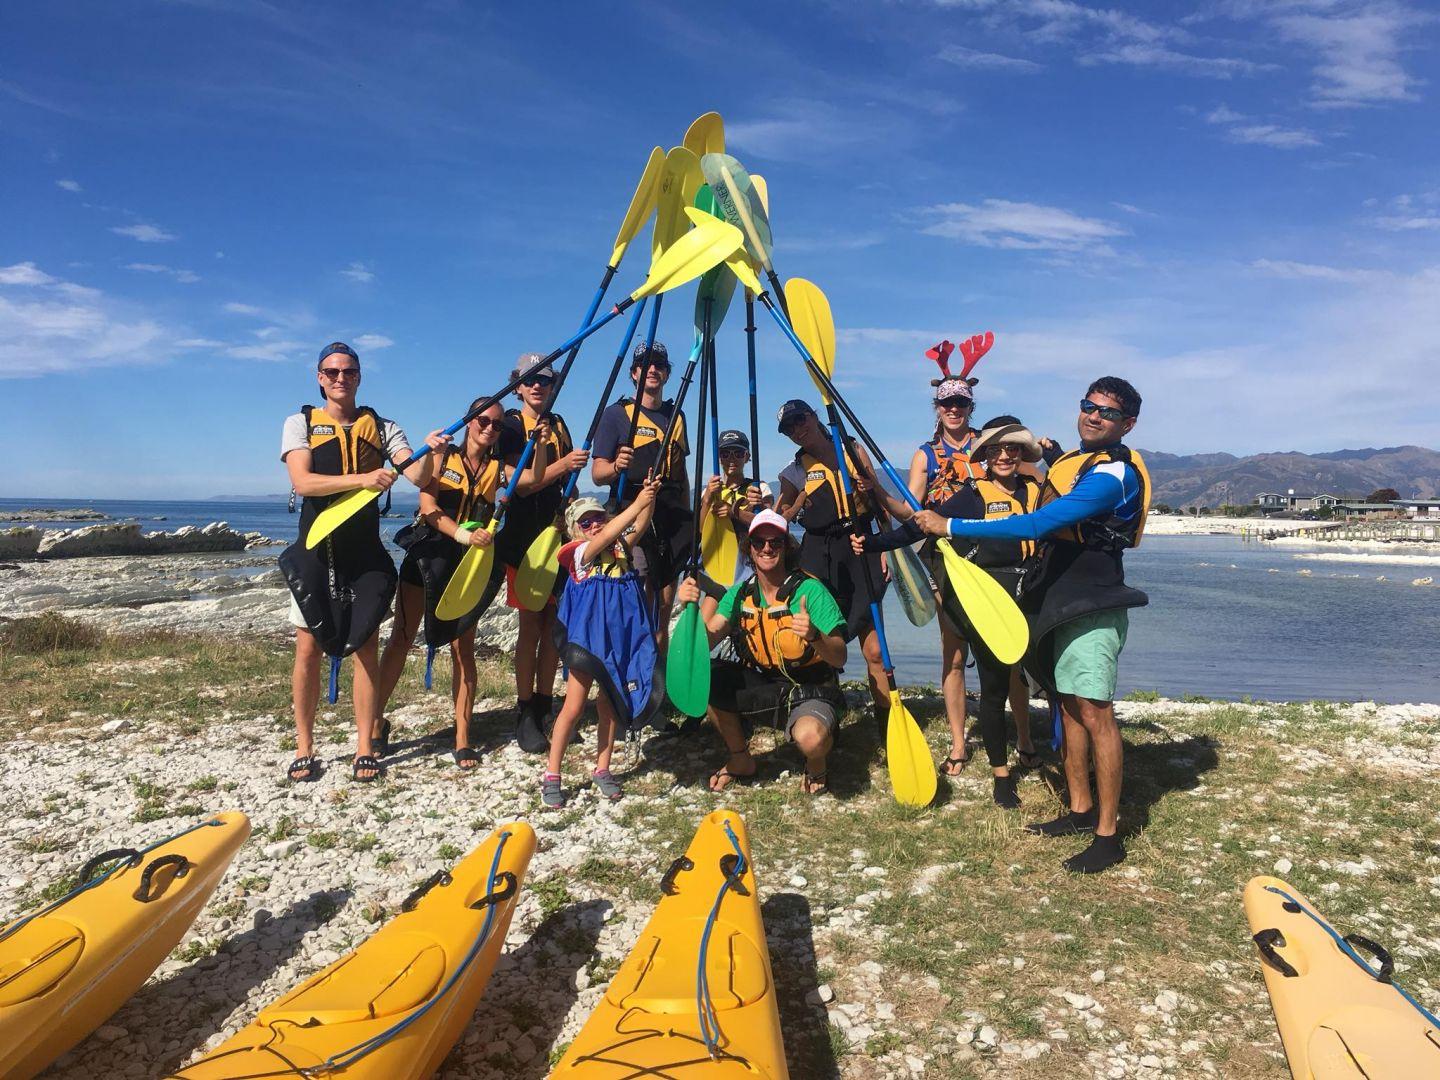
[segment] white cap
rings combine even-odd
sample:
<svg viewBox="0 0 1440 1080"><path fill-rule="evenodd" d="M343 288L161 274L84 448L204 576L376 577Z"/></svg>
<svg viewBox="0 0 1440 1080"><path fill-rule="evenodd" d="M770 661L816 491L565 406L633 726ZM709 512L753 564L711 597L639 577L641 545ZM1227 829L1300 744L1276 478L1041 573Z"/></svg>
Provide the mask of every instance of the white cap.
<svg viewBox="0 0 1440 1080"><path fill-rule="evenodd" d="M788 537L789 533L789 524L783 516L771 509L763 509L756 513L751 522L748 529L748 534L752 535L759 529L768 527L777 530Z"/></svg>

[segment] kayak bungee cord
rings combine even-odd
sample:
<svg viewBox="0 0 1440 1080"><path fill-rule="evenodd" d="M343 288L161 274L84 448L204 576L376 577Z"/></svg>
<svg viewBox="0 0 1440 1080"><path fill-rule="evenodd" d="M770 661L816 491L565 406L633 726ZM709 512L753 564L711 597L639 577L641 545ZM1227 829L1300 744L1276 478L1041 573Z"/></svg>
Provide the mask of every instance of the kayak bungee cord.
<svg viewBox="0 0 1440 1080"><path fill-rule="evenodd" d="M230 1080L263 1080L267 1078L296 1075L304 1077L323 1076L348 1068L398 1035L423 1016L446 996L468 969L490 938L499 903L514 896L518 889L514 876L508 872L502 875L498 871L506 841L510 838L511 832L500 833L486 884L486 895L475 903L487 905L486 916L479 933L467 954L444 984L428 1001L402 1020L383 1031L351 1047L333 1054L318 1065L306 1067L287 1062L289 1068L233 1076ZM436 885L446 886L451 880L448 873L442 871L426 882L406 903L416 901ZM257 1049L267 1051L285 1060L281 1054L267 1045L263 1047L240 1047L230 1053L246 1053ZM498 895L495 886L497 877L509 878ZM278 1035L278 1028L272 1027L272 1039ZM292 1022L297 1027L306 1026Z"/></svg>
<svg viewBox="0 0 1440 1080"><path fill-rule="evenodd" d="M1381 974L1377 974L1371 966L1356 952L1347 938L1339 934L1331 925L1289 893L1275 886L1267 885L1263 889L1286 900L1286 909L1306 915L1328 934L1342 953L1364 970L1366 974L1377 981L1390 986L1433 1025L1440 1028L1440 1020L1410 994L1392 980L1388 971L1383 969ZM1282 974L1293 974L1293 969L1287 973L1282 970ZM1389 956L1382 951L1387 962ZM1256 945L1262 944L1257 940Z"/></svg>
<svg viewBox="0 0 1440 1080"><path fill-rule="evenodd" d="M702 932L698 954L696 984L696 1003L702 1038L712 1060L717 1058L722 1049L723 1036L710 991L706 964L711 936L724 898L731 887L743 892L741 880L747 868L747 860L729 821L723 824L724 831L734 850L734 865L727 871L724 856L721 860L722 882Z"/></svg>
<svg viewBox="0 0 1440 1080"><path fill-rule="evenodd" d="M48 905L14 922L0 930L0 941L4 941L35 920L51 913L80 895L102 884L118 872L138 865L148 853L202 828L222 826L226 823L216 817L198 823L154 843L142 849L117 849L105 852L86 863L78 875L80 882L68 892ZM97 876L91 876L102 864L119 859L103 873ZM143 896L137 895L136 899L145 900Z"/></svg>

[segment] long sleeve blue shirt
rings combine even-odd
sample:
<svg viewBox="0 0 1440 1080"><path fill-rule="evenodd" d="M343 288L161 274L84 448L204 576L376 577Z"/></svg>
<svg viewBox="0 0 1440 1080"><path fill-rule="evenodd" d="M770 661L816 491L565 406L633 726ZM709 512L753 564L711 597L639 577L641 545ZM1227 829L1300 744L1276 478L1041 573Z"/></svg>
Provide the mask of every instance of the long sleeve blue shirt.
<svg viewBox="0 0 1440 1080"><path fill-rule="evenodd" d="M953 517L948 523L949 536L980 539L1039 540L1056 532L1096 517L1114 515L1128 522L1140 513L1142 493L1138 473L1132 466L1122 462L1108 462L1094 468L1079 479L1070 493L1031 513L987 521Z"/></svg>

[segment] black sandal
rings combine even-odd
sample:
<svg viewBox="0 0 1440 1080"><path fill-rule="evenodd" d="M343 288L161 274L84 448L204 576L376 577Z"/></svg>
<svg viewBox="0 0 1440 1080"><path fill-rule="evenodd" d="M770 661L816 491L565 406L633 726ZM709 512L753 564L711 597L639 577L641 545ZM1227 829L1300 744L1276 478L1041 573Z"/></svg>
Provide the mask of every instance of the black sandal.
<svg viewBox="0 0 1440 1080"><path fill-rule="evenodd" d="M391 723L387 718L382 720L379 730L372 739L372 744L374 748L374 754L377 758L387 756L390 750Z"/></svg>
<svg viewBox="0 0 1440 1080"><path fill-rule="evenodd" d="M812 776L806 768L802 773L802 790L806 795L815 796L825 794L828 790L828 772L821 773L817 776Z"/></svg>
<svg viewBox="0 0 1440 1080"><path fill-rule="evenodd" d="M973 755L967 743L966 749L967 753L961 757L947 756L939 767L939 774L952 778L959 775L972 759ZM951 773L950 769L956 766L955 771Z"/></svg>
<svg viewBox="0 0 1440 1080"><path fill-rule="evenodd" d="M481 760L481 755L469 746L452 750L452 756L456 764L464 771L472 771Z"/></svg>
<svg viewBox="0 0 1440 1080"><path fill-rule="evenodd" d="M380 778L382 767L376 757L372 755L359 755L354 760L352 767L352 777L356 782L365 783L370 783ZM373 775L361 776L362 771L369 771Z"/></svg>
<svg viewBox="0 0 1440 1080"><path fill-rule="evenodd" d="M1042 765L1043 761L1041 754L1038 750L1025 751L1018 751L1018 761L1020 766L1026 768L1037 768Z"/></svg>
<svg viewBox="0 0 1440 1080"><path fill-rule="evenodd" d="M287 778L293 782L309 782L318 779L319 773L319 761L312 755L306 755L293 759L287 771Z"/></svg>

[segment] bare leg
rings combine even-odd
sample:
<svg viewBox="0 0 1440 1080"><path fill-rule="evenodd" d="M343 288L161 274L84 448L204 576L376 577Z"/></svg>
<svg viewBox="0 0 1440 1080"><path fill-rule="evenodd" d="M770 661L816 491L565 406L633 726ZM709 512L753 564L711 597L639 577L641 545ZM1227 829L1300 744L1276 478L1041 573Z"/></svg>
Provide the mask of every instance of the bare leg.
<svg viewBox="0 0 1440 1080"><path fill-rule="evenodd" d="M832 736L826 726L813 716L802 716L795 721L790 735L805 759L803 786L807 794L818 794L828 786L822 779L826 775L828 754L833 744Z"/></svg>
<svg viewBox="0 0 1440 1080"><path fill-rule="evenodd" d="M546 697L553 695L556 676L559 665L559 654L554 641L553 629L556 621L557 606L549 604L538 614L540 619L539 647L537 657L535 680L535 692Z"/></svg>
<svg viewBox="0 0 1440 1080"><path fill-rule="evenodd" d="M758 767L748 749L748 744L738 715L711 707L708 712L730 754L726 766L711 776L709 786L712 791L721 792L732 783L732 777L753 777Z"/></svg>
<svg viewBox="0 0 1440 1080"><path fill-rule="evenodd" d="M950 625L948 621L941 617L942 695L951 738L950 758L963 760L967 757L965 732L966 724L965 674L966 654L966 643ZM947 774L954 775L954 771L947 769Z"/></svg>
<svg viewBox="0 0 1440 1080"><path fill-rule="evenodd" d="M1034 753L1035 749L1030 730L1029 703L1029 687L1018 663L1012 670L1009 702L1017 733L1017 748L1020 753L1029 755Z"/></svg>
<svg viewBox="0 0 1440 1080"><path fill-rule="evenodd" d="M591 678L572 670L568 676L565 699L551 734L547 765L548 773L560 774L565 750L568 746L571 734L579 723L592 682Z"/></svg>
<svg viewBox="0 0 1440 1080"><path fill-rule="evenodd" d="M1112 702L1080 698L1066 699L1078 706L1081 722L1087 734L1095 765L1098 811L1096 834L1100 836L1114 836L1118 826L1118 809L1123 767L1123 743L1114 715Z"/></svg>
<svg viewBox="0 0 1440 1080"><path fill-rule="evenodd" d="M357 734L357 756L373 756L373 734L378 724L377 696L376 692L379 675L378 632L353 654L355 663L352 686ZM371 776L376 775L379 770L369 770Z"/></svg>
<svg viewBox="0 0 1440 1080"><path fill-rule="evenodd" d="M292 705L296 729L296 757L306 757L314 754L313 729L318 700L320 680L319 671L323 653L312 632L303 628L297 628L295 657L292 672Z"/></svg>
<svg viewBox="0 0 1440 1080"><path fill-rule="evenodd" d="M656 591L657 607L656 630L657 645L660 657L664 657L667 653L670 616L672 610L676 587L675 582L670 582Z"/></svg>
<svg viewBox="0 0 1440 1080"><path fill-rule="evenodd" d="M608 698L602 691L596 698L597 724L597 741L596 772L605 772L609 770L617 727L615 713Z"/></svg>
<svg viewBox="0 0 1440 1080"><path fill-rule="evenodd" d="M454 706L455 742L457 751L469 746L469 727L473 711L477 681L475 658L475 641L476 629L473 627L451 644L452 668L452 690ZM467 767L473 767L473 762Z"/></svg>
<svg viewBox="0 0 1440 1080"><path fill-rule="evenodd" d="M866 662L868 681L873 700L878 708L888 708L890 699L888 685L888 678L884 669L878 634L873 627L866 632L861 642L862 653Z"/></svg>
<svg viewBox="0 0 1440 1080"><path fill-rule="evenodd" d="M1076 698L1071 695L1061 695L1060 699L1064 734L1064 754L1063 758L1070 808L1074 813L1083 814L1090 812L1094 805L1089 779L1090 741L1088 730L1078 717L1079 709Z"/></svg>
<svg viewBox="0 0 1440 1080"><path fill-rule="evenodd" d="M424 596L422 587L402 582L396 594L395 612L390 635L379 663L377 712L375 734L378 735L379 723L403 671L404 665L419 628L423 611Z"/></svg>
<svg viewBox="0 0 1440 1080"><path fill-rule="evenodd" d="M536 692L544 693L548 688L537 686L537 654L541 646L541 630L544 613L531 611L521 608L518 613L518 635L515 658L515 676L518 701L529 701Z"/></svg>

